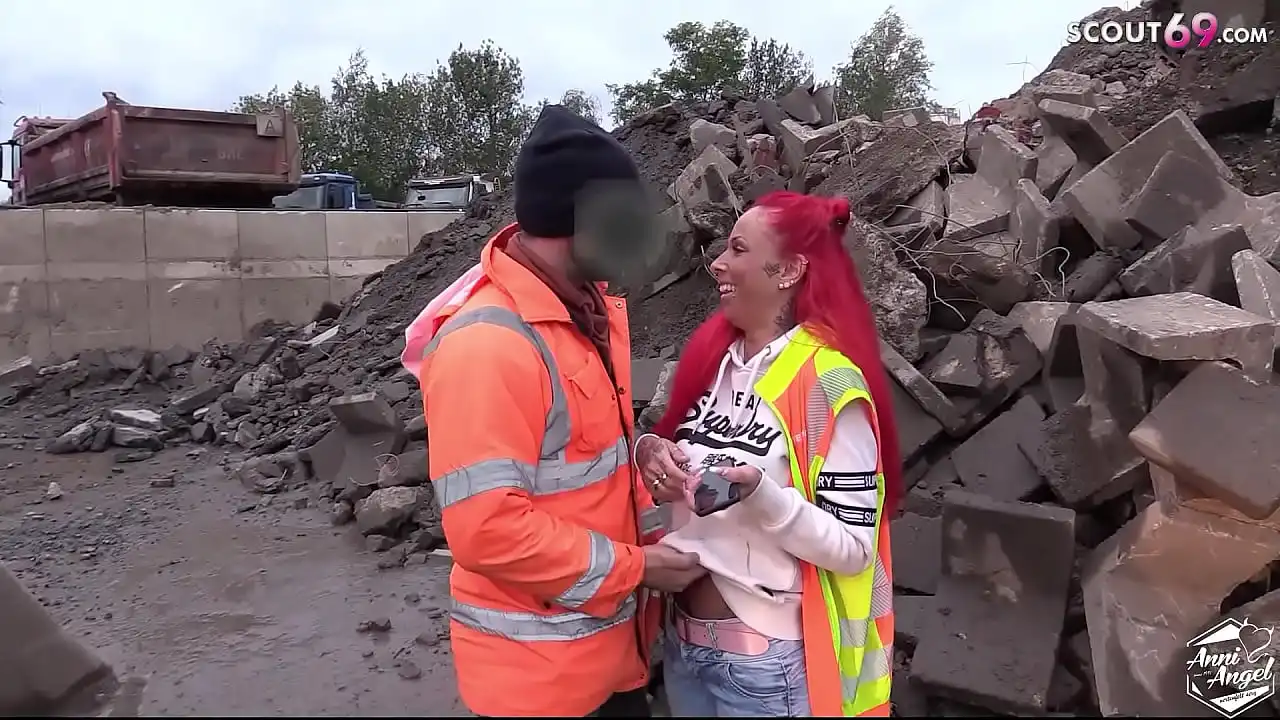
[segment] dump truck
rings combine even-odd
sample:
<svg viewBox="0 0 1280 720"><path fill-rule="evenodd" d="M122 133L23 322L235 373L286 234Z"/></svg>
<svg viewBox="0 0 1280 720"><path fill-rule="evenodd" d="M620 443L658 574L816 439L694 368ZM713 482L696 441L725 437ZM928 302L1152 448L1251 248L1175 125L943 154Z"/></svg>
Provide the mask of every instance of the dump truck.
<svg viewBox="0 0 1280 720"><path fill-rule="evenodd" d="M96 201L125 205L152 205L223 208L269 208L273 197L296 190L301 174L297 128L287 109L258 114L179 109L132 105L105 91L105 105L77 119L21 118L9 142L4 178L10 187L13 205L41 205L50 203Z"/></svg>

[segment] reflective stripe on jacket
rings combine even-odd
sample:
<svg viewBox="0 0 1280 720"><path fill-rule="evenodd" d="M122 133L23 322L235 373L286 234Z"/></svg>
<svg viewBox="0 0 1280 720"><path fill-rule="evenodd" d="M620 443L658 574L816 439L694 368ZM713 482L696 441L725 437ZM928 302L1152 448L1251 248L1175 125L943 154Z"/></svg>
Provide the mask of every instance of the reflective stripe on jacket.
<svg viewBox="0 0 1280 720"><path fill-rule="evenodd" d="M629 341L624 303L607 296L615 386L593 344L573 325L563 304L547 286L501 250L518 229L511 225L492 239L482 252L483 281L449 313L424 350L420 376L430 445L429 473L442 513L443 527L455 564L451 577L451 641L462 699L473 712L489 716L587 715L615 692L643 687L648 682L649 650L657 631L660 612L645 592L636 590L643 574L642 535L656 518L651 499L631 469L628 440L632 430Z"/></svg>
<svg viewBox="0 0 1280 720"><path fill-rule="evenodd" d="M894 630L889 533L889 525L882 517L885 490L882 466L877 475L876 545L871 566L857 576L839 575L802 562L802 621L812 715L817 716L889 716ZM803 328L786 347L754 388L779 418L787 441L792 474L802 494L811 502L816 502L814 479L818 476L830 447L835 418L846 405L862 400L871 410L872 427L879 443L879 430L874 405L860 369L836 350L828 348Z"/></svg>

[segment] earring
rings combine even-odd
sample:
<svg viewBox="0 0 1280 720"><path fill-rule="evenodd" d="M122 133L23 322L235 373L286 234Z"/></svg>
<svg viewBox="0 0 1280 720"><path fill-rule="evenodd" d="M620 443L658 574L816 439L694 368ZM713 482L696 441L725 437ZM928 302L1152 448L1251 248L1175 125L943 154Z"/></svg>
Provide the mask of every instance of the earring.
<svg viewBox="0 0 1280 720"><path fill-rule="evenodd" d="M779 283L778 287L782 290L789 289L795 283L789 281L787 282Z"/></svg>

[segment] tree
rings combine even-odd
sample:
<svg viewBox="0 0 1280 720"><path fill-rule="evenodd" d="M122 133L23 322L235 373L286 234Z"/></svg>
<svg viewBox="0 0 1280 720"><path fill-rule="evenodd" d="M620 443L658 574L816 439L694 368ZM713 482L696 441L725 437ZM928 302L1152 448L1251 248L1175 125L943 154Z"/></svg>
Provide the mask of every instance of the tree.
<svg viewBox="0 0 1280 720"><path fill-rule="evenodd" d="M693 102L713 100L726 88L755 97L773 96L789 90L812 73L812 64L802 53L776 41L753 38L746 29L728 21L720 21L709 27L699 22L683 22L668 30L664 37L673 54L668 68L654 71L648 80L631 83L607 86L613 102L612 118L620 124L646 110L672 101Z"/></svg>
<svg viewBox="0 0 1280 720"><path fill-rule="evenodd" d="M891 5L853 46L849 60L833 69L837 89L837 111L842 118L862 113L878 120L889 109L929 105L928 92L933 89L928 79L933 64L927 58L922 40L911 32Z"/></svg>
<svg viewBox="0 0 1280 720"><path fill-rule="evenodd" d="M435 141L435 148L428 164L439 174L486 173L509 174L517 152L529 125L532 109L523 103L524 79L519 62L491 42L485 41L477 50L466 50L460 45L427 81L425 104L426 129Z"/></svg>
<svg viewBox="0 0 1280 720"><path fill-rule="evenodd" d="M563 94L558 103L586 119L598 125L602 124L602 112L599 100L594 96L581 89L570 89ZM542 100L529 114L530 126L539 115L544 107L552 103L548 100Z"/></svg>
<svg viewBox="0 0 1280 720"><path fill-rule="evenodd" d="M265 112L279 106L289 109L298 125L302 165L305 172L336 171L354 175L374 197L386 200L402 200L407 183L415 177L467 173L507 173L527 127L531 108L522 103L523 77L519 62L488 41L474 51L459 47L429 76L413 74L397 79L372 77L364 51L357 51L334 76L327 94L319 87L296 83L287 93L275 88L266 93L241 97L233 109L242 112ZM569 91L564 101L579 112L599 112L599 104L583 91Z"/></svg>
<svg viewBox="0 0 1280 720"><path fill-rule="evenodd" d="M297 84L286 94L274 88L266 94L241 97L235 109L242 112L261 112L281 105L290 110L299 129L300 152L304 172L337 171L353 175L378 199L401 200L408 181L428 169L424 159L432 156L432 139L425 124L426 80L419 75L406 75L399 80L372 77L364 51L357 51L332 79L328 96L319 87Z"/></svg>
<svg viewBox="0 0 1280 720"><path fill-rule="evenodd" d="M560 104L571 110L580 116L598 125L602 123L601 106L598 98L580 89L571 89L566 91L560 100Z"/></svg>
<svg viewBox="0 0 1280 720"><path fill-rule="evenodd" d="M787 92L811 78L813 74L812 63L801 52L794 50L788 45L779 43L773 39L763 41L752 37L747 55L747 60L741 78L744 95L756 98L775 97Z"/></svg>

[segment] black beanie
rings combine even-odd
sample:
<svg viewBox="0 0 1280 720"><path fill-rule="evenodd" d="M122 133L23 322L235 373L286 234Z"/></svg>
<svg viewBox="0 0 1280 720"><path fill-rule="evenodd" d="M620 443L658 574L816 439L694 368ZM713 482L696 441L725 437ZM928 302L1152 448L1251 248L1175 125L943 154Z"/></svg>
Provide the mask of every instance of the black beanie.
<svg viewBox="0 0 1280 720"><path fill-rule="evenodd" d="M514 171L515 215L522 230L534 237L569 237L575 235L575 201L583 189L596 181L632 181L640 188L639 173L634 161L626 149L606 131L561 105L547 105L542 111L517 157Z"/></svg>

